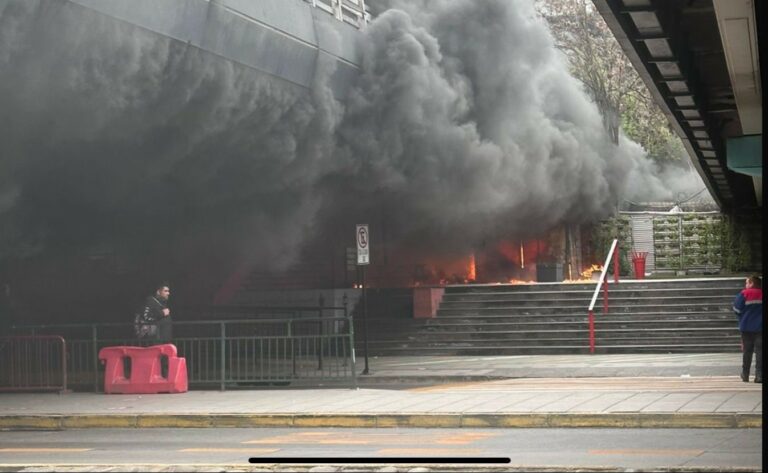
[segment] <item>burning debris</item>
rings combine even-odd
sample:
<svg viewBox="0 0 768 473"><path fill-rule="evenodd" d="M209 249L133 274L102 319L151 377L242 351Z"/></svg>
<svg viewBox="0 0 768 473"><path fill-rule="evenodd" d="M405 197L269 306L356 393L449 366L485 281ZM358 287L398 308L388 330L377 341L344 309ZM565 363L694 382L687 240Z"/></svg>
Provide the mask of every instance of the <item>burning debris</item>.
<svg viewBox="0 0 768 473"><path fill-rule="evenodd" d="M591 280L593 277L593 273L598 272L602 272L603 268L602 265L593 264L592 266L581 273L581 279L586 279Z"/></svg>
<svg viewBox="0 0 768 473"><path fill-rule="evenodd" d="M562 282L567 283L573 283L596 282L596 275L600 273L603 269L601 265L593 264L588 268L581 272L578 279L566 279Z"/></svg>
<svg viewBox="0 0 768 473"><path fill-rule="evenodd" d="M476 264L475 255L473 251L470 256L470 260L468 269L467 278L467 282L475 282L477 278L476 271Z"/></svg>

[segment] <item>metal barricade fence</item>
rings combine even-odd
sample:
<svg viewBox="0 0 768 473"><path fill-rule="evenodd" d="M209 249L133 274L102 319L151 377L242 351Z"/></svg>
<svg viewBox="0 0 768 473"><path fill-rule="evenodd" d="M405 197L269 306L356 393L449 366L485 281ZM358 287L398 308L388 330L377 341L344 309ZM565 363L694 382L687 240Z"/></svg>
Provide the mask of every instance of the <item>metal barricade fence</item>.
<svg viewBox="0 0 768 473"><path fill-rule="evenodd" d="M255 385L267 383L308 383L324 381L346 381L356 385L353 354L354 338L352 318L345 316L281 319L250 319L214 321L210 320L173 322L173 336L170 342L177 346L178 356L186 358L189 385L218 387L223 390L229 387ZM42 334L57 334L66 340L66 354L70 386L87 387L97 391L103 388L103 368L98 359L98 352L102 347L119 345L146 346L162 343L154 340L137 340L133 333L133 324L104 324L39 325L12 327L17 333Z"/></svg>
<svg viewBox="0 0 768 473"><path fill-rule="evenodd" d="M0 337L0 391L9 392L53 390L66 393L68 384L67 375L67 367L66 342L62 337L53 335Z"/></svg>

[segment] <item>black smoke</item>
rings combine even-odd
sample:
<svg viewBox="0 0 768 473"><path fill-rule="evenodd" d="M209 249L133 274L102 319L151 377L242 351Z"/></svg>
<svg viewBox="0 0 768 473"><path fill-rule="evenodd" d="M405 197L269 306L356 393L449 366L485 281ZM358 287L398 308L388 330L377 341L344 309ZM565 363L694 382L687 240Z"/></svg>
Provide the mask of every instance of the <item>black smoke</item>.
<svg viewBox="0 0 768 473"><path fill-rule="evenodd" d="M187 299L209 300L212 289L245 260L253 266L273 271L290 265L303 248L317 248L352 231L354 223L384 222L391 247L444 255L465 254L489 239L533 237L559 224L595 221L610 214L630 184L642 190L655 179L640 147L624 139L618 148L606 136L597 109L568 70L545 25L529 1L481 0L388 1L379 4L380 15L361 34L362 63L359 77L341 102L335 99L329 85L334 63L321 63L309 92L192 47L63 1L41 0L7 0L0 2L0 259L7 275L24 280L30 298L46 298L54 285L38 282L67 279L68 300L96 301L102 307L136 292L137 282L168 279L187 289ZM97 267L107 258L113 274L106 279Z"/></svg>
<svg viewBox="0 0 768 473"><path fill-rule="evenodd" d="M9 268L16 260L34 261L38 270L27 275L27 286L45 286L43 274L58 274L60 279L83 279L83 286L65 290L80 292L85 304L93 297L108 299L87 268L72 268L72 258L104 254L121 259L108 290L120 294L115 282L143 280L147 286L159 279L170 279L188 287L225 277L229 266L246 257L277 268L288 264L304 238L303 225L310 223L319 203L313 194L316 181L336 168L330 152L339 105L322 94L329 69L320 67L313 94L194 48L66 2L25 0L0 3L0 221L0 256ZM31 292L35 299L42 298L57 285Z"/></svg>

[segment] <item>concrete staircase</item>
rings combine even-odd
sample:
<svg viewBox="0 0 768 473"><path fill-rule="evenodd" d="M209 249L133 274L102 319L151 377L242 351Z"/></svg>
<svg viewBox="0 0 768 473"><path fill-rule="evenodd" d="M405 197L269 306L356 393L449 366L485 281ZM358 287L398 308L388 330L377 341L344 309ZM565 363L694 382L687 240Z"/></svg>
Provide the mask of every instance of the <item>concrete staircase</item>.
<svg viewBox="0 0 768 473"><path fill-rule="evenodd" d="M587 309L595 287L594 283L546 283L525 285L448 286L436 319L413 320L404 302L399 305L388 303L388 309L382 311L374 296L369 297L368 325L369 355L485 355L560 354L589 353ZM602 292L595 307L596 353L691 353L740 352L740 340L736 318L731 309L733 297L743 286L743 278L623 281L616 285L610 284L608 314L602 314ZM358 353L362 354L363 327L360 313L355 313L356 344ZM384 301L388 294L382 293L377 296ZM401 301L406 296L397 294Z"/></svg>

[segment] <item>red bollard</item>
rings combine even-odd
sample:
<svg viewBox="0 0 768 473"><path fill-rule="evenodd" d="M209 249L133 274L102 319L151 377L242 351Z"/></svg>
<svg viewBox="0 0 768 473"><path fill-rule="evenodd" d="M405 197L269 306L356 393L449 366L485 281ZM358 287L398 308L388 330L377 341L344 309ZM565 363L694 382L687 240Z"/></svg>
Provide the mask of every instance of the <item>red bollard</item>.
<svg viewBox="0 0 768 473"><path fill-rule="evenodd" d="M106 363L104 386L104 393L135 394L176 393L187 392L188 386L186 364L185 358L176 357L177 351L175 345L168 344L145 347L119 346L101 348L99 352L99 358L102 363ZM167 377L163 377L161 371L161 359L164 355L168 360L168 370ZM130 376L126 376L123 358L130 358L131 367Z"/></svg>
<svg viewBox="0 0 768 473"><path fill-rule="evenodd" d="M645 267L646 259L648 252L638 252L632 251L632 262L633 262L635 278L638 279L644 279L645 275Z"/></svg>

